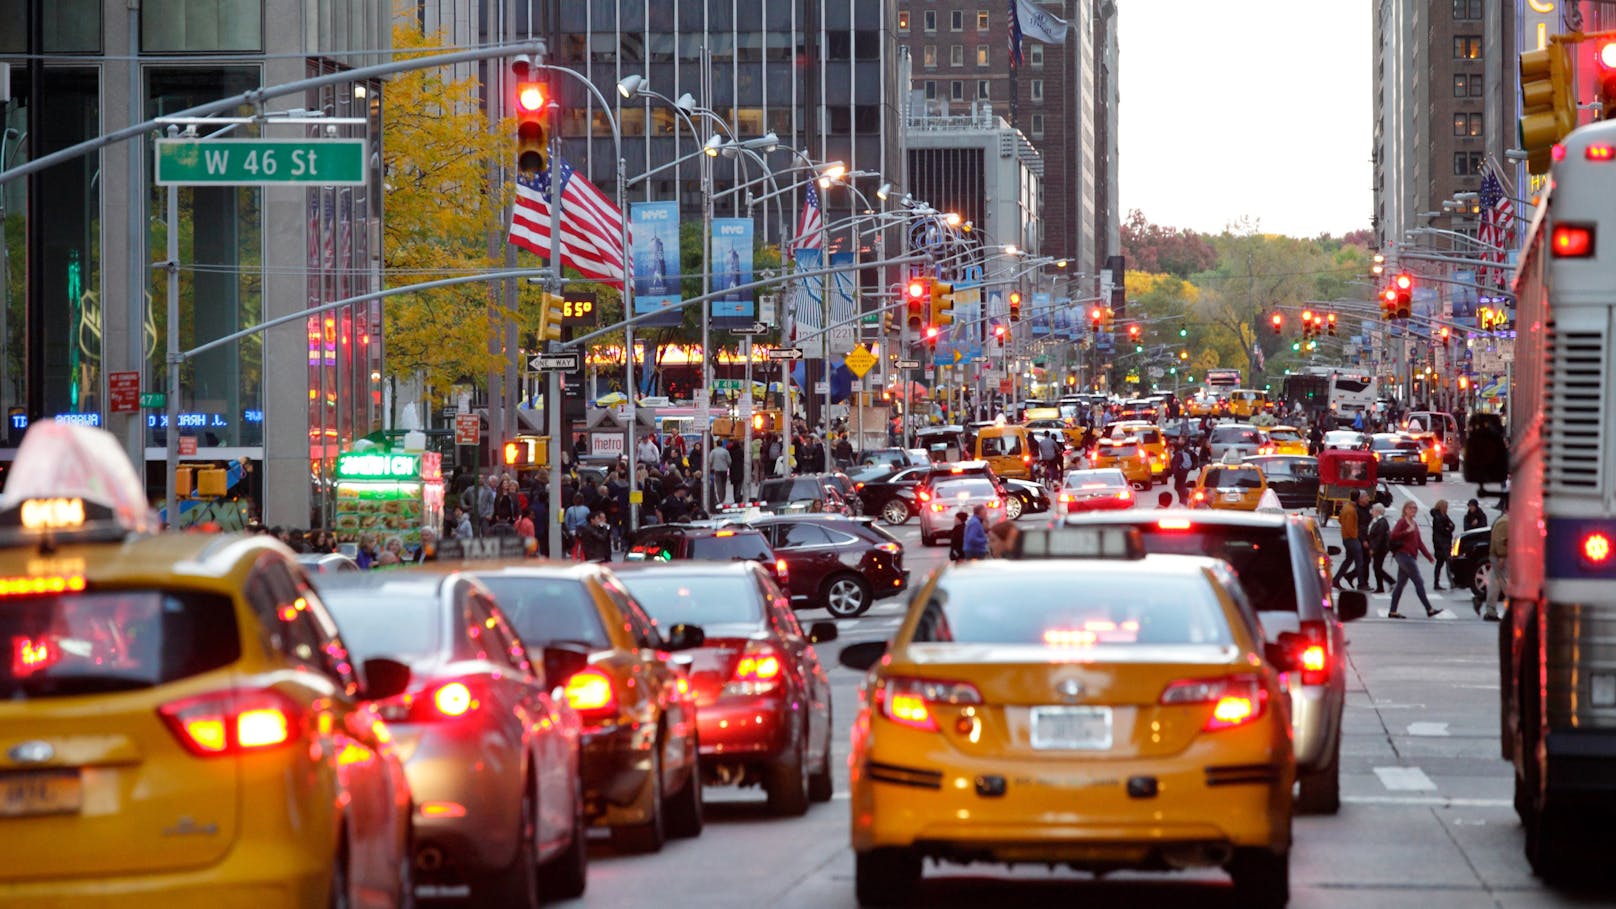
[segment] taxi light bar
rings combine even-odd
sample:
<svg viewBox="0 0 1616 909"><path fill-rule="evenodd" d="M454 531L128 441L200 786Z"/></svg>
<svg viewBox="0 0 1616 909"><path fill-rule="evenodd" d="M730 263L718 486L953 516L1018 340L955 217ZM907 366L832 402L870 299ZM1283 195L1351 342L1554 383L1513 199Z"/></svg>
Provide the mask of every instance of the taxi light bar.
<svg viewBox="0 0 1616 909"><path fill-rule="evenodd" d="M20 508L20 520L24 529L31 531L74 529L82 527L86 520L84 501L80 498L25 499Z"/></svg>
<svg viewBox="0 0 1616 909"><path fill-rule="evenodd" d="M1196 679L1175 681L1165 688L1160 699L1161 705L1192 705L1211 704L1212 708L1201 731L1217 731L1246 725L1258 719L1265 713L1268 691L1257 676L1240 675L1213 679Z"/></svg>
<svg viewBox="0 0 1616 909"><path fill-rule="evenodd" d="M581 713L599 715L615 713L617 709L617 701L611 678L603 671L593 666L580 671L567 680L564 690L565 696L570 706Z"/></svg>
<svg viewBox="0 0 1616 909"><path fill-rule="evenodd" d="M194 755L202 757L227 756L276 747L290 741L298 712L296 705L283 695L270 689L241 690L230 689L188 698L166 704L158 709L159 715L182 745Z"/></svg>

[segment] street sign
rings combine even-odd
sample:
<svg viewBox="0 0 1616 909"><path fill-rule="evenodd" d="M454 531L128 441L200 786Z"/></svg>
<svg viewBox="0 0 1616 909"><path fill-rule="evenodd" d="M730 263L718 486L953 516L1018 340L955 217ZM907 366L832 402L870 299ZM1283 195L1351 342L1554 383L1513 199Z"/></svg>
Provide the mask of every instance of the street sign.
<svg viewBox="0 0 1616 909"><path fill-rule="evenodd" d="M845 358L845 364L855 377L862 379L869 371L875 365L880 361L862 344L855 347Z"/></svg>
<svg viewBox="0 0 1616 909"><path fill-rule="evenodd" d="M814 383L813 393L816 395L822 395L828 393L829 389L828 383L822 379Z"/></svg>
<svg viewBox="0 0 1616 909"><path fill-rule="evenodd" d="M366 184L366 139L306 139L284 140L255 139L157 139L155 181L157 185L250 185L273 184L359 185Z"/></svg>
<svg viewBox="0 0 1616 909"><path fill-rule="evenodd" d="M576 371L579 367L579 355L575 351L570 353L548 354L541 354L531 359L529 364L531 369L539 371L563 371L567 372Z"/></svg>
<svg viewBox="0 0 1616 909"><path fill-rule="evenodd" d="M479 444L480 434L480 419L476 413L461 412L455 415L455 445L460 446L475 446Z"/></svg>
<svg viewBox="0 0 1616 909"><path fill-rule="evenodd" d="M860 392L864 391L864 382L860 379L851 380L850 386L850 390L854 392Z"/></svg>
<svg viewBox="0 0 1616 909"><path fill-rule="evenodd" d="M141 407L150 408L161 408L166 407L166 393L155 392L153 393L141 393L139 397L139 402Z"/></svg>
<svg viewBox="0 0 1616 909"><path fill-rule="evenodd" d="M754 399L750 393L745 393L738 399L737 408L738 415L742 418L749 418L753 415L754 405Z"/></svg>
<svg viewBox="0 0 1616 909"><path fill-rule="evenodd" d="M701 426L705 428L705 422L710 415L710 393L705 389L696 389L693 393L693 404L694 414Z"/></svg>
<svg viewBox="0 0 1616 909"><path fill-rule="evenodd" d="M795 348L778 348L768 351L768 360L798 360L804 358L804 353L801 349Z"/></svg>
<svg viewBox="0 0 1616 909"><path fill-rule="evenodd" d="M734 391L738 393L743 388L743 380L737 379L726 379L718 378L714 380L714 389L720 391Z"/></svg>
<svg viewBox="0 0 1616 909"><path fill-rule="evenodd" d="M756 321L747 327L739 327L728 329L732 334L741 335L760 335L768 332L771 326L764 322L760 321Z"/></svg>
<svg viewBox="0 0 1616 909"><path fill-rule="evenodd" d="M193 435L182 435L178 437L178 453L183 456L193 456L197 454L198 442L197 436Z"/></svg>
<svg viewBox="0 0 1616 909"><path fill-rule="evenodd" d="M920 361L912 359L900 359L895 364L897 369L911 369L920 368L921 365Z"/></svg>
<svg viewBox="0 0 1616 909"><path fill-rule="evenodd" d="M134 413L140 410L140 373L136 371L115 371L108 374L109 388L109 412L114 413Z"/></svg>
<svg viewBox="0 0 1616 909"><path fill-rule="evenodd" d="M591 432L589 439L591 457L617 457L623 455L625 448L626 440L623 432Z"/></svg>

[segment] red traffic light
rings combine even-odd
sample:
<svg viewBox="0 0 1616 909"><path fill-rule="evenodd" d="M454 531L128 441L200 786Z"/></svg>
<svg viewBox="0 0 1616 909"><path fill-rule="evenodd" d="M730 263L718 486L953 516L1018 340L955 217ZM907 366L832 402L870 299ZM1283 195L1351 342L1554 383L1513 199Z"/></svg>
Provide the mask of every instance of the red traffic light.
<svg viewBox="0 0 1616 909"><path fill-rule="evenodd" d="M1406 273L1399 273L1394 279L1395 288L1400 291L1408 291L1412 289L1413 283L1412 277Z"/></svg>
<svg viewBox="0 0 1616 909"><path fill-rule="evenodd" d="M938 327L934 325L930 325L925 327L925 336L928 341L934 341L939 337L940 331Z"/></svg>
<svg viewBox="0 0 1616 909"><path fill-rule="evenodd" d="M1002 339L1006 333L1006 327L1001 324L994 326L993 332L996 337Z"/></svg>
<svg viewBox="0 0 1616 909"><path fill-rule="evenodd" d="M538 112L542 110L545 104L544 87L542 83L534 82L523 82L517 84L516 92L517 102L520 109L526 112Z"/></svg>
<svg viewBox="0 0 1616 909"><path fill-rule="evenodd" d="M1596 50L1596 61L1603 70L1616 70L1616 41L1607 41L1600 44Z"/></svg>
<svg viewBox="0 0 1616 909"><path fill-rule="evenodd" d="M1096 307L1091 310L1090 318L1097 326L1103 321L1104 317L1103 311L1100 308Z"/></svg>
<svg viewBox="0 0 1616 909"><path fill-rule="evenodd" d="M1129 338L1133 340L1138 340L1141 335L1141 327L1137 324L1130 324L1127 330Z"/></svg>
<svg viewBox="0 0 1616 909"><path fill-rule="evenodd" d="M911 279L907 286L907 294L912 299L921 299L928 296L928 292L924 282L919 279Z"/></svg>
<svg viewBox="0 0 1616 909"><path fill-rule="evenodd" d="M1443 327L1439 329L1439 337L1443 342L1447 342L1450 337L1450 329L1447 327Z"/></svg>

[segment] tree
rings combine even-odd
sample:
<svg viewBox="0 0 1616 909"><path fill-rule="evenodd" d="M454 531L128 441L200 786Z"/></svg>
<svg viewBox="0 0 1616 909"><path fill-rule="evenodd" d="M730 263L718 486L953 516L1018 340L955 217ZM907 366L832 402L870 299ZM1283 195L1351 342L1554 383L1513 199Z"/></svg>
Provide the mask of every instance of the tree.
<svg viewBox="0 0 1616 909"><path fill-rule="evenodd" d="M514 126L504 121L491 130L480 104L480 84L474 75L457 79L448 67L416 70L395 76L387 85L383 137L386 220L382 247L388 288L504 267L504 211L512 188L498 180L498 163L509 155ZM487 284L467 284L390 298L386 311L388 368L396 375L425 374L428 386L446 392L450 384L481 383L489 372L503 367L505 352L489 350L489 340L507 315L502 307L490 310L491 290ZM406 59L432 53L416 49L452 45L446 34L425 34L412 23L395 25L392 42L399 58Z"/></svg>
<svg viewBox="0 0 1616 909"><path fill-rule="evenodd" d="M1122 250L1130 267L1144 272L1170 274L1182 278L1211 268L1218 262L1215 250L1203 235L1183 228L1171 228L1149 223L1142 211L1134 209L1120 229Z"/></svg>

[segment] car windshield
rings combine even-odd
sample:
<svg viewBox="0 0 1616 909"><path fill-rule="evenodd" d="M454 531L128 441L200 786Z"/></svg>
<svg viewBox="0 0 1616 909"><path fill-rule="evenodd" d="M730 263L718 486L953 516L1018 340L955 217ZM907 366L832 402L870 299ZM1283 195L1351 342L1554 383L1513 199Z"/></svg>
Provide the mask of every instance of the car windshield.
<svg viewBox="0 0 1616 909"><path fill-rule="evenodd" d="M523 642L530 647L545 647L557 642L582 642L595 649L604 649L610 646L598 609L584 581L568 578L545 578L511 574L507 575L487 574L478 577L495 596L496 601L510 618Z"/></svg>
<svg viewBox="0 0 1616 909"><path fill-rule="evenodd" d="M1146 585L1135 571L1109 573L1087 564L1079 573L1069 561L1037 564L1021 563L1012 582L1017 594L1013 599L1003 596L1009 579L1001 572L956 572L942 575L917 624L911 643L942 643L1028 645L1066 648L1105 644L1230 644L1232 635L1208 580L1201 576L1152 577Z"/></svg>
<svg viewBox="0 0 1616 909"><path fill-rule="evenodd" d="M813 478L800 478L767 480L760 487L759 500L771 503L781 503L793 501L814 500L819 499L822 494L818 481Z"/></svg>
<svg viewBox="0 0 1616 909"><path fill-rule="evenodd" d="M1204 483L1206 487L1249 489L1260 489L1262 485L1262 477L1257 470L1213 466L1207 469Z"/></svg>
<svg viewBox="0 0 1616 909"><path fill-rule="evenodd" d="M411 596L383 588L322 588L322 598L338 623L352 660L358 665L373 657L385 657L412 664L436 660L443 649L441 603L437 596Z"/></svg>
<svg viewBox="0 0 1616 909"><path fill-rule="evenodd" d="M758 584L748 575L723 575L701 576L669 573L654 570L620 572L619 579L662 628L669 628L680 623L706 626L730 624L760 624L763 617Z"/></svg>
<svg viewBox="0 0 1616 909"><path fill-rule="evenodd" d="M1147 553L1202 555L1223 559L1234 568L1248 596L1258 611L1297 612L1295 584L1290 551L1284 529L1192 522L1191 527L1163 529L1154 521L1139 523Z"/></svg>
<svg viewBox="0 0 1616 909"><path fill-rule="evenodd" d="M1269 431L1269 436L1271 440L1285 442L1298 441L1303 438L1298 431L1290 429L1274 429Z"/></svg>
<svg viewBox="0 0 1616 909"><path fill-rule="evenodd" d="M1255 429L1242 429L1221 427L1214 430L1213 435L1213 441L1223 443L1255 443L1257 439L1257 433Z"/></svg>
<svg viewBox="0 0 1616 909"><path fill-rule="evenodd" d="M242 656L235 606L229 597L202 593L147 590L109 590L0 600L0 641L8 658L0 659L0 700L20 700L91 695L148 688L194 676L233 664Z"/></svg>
<svg viewBox="0 0 1616 909"><path fill-rule="evenodd" d="M1064 485L1072 489L1089 489L1122 488L1127 487L1127 481L1120 471L1112 469L1089 471L1074 471L1067 474Z"/></svg>
<svg viewBox="0 0 1616 909"><path fill-rule="evenodd" d="M761 533L754 530L738 531L721 529L710 536L695 537L691 542L691 559L717 561L740 560L755 560L763 562L773 562L773 555Z"/></svg>
<svg viewBox="0 0 1616 909"><path fill-rule="evenodd" d="M992 498L997 495L997 491L991 482L985 479L966 478L942 480L936 483L933 493L937 498Z"/></svg>
<svg viewBox="0 0 1616 909"><path fill-rule="evenodd" d="M980 453L981 457L992 457L1015 456L1022 454L1021 436L1013 434L982 437L979 441Z"/></svg>

